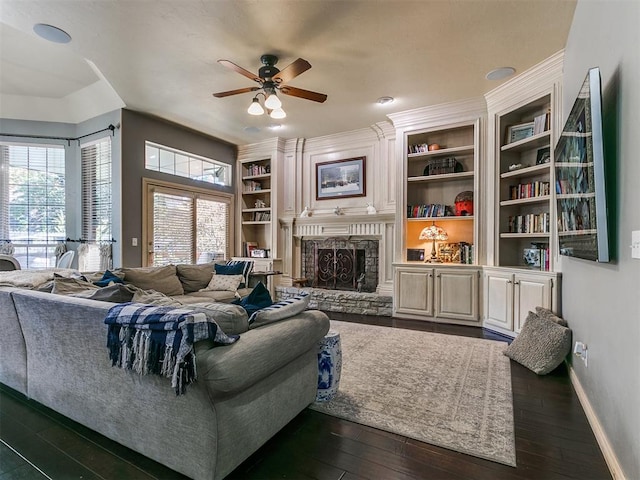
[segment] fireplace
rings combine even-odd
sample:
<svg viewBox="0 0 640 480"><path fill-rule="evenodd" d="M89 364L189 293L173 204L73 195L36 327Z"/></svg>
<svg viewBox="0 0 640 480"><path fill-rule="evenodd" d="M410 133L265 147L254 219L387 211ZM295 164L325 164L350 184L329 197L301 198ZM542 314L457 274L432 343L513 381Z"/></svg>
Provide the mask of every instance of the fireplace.
<svg viewBox="0 0 640 480"><path fill-rule="evenodd" d="M378 276L378 240L349 240L341 238L327 238L329 239L307 240L302 241L302 267L303 275L309 285L315 287L336 290L346 290L368 292L376 292Z"/></svg>

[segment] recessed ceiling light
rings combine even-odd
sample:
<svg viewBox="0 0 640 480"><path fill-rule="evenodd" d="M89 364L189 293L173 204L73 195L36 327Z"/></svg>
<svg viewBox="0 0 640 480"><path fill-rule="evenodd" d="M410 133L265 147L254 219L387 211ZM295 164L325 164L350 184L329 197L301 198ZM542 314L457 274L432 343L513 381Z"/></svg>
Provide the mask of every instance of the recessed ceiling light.
<svg viewBox="0 0 640 480"><path fill-rule="evenodd" d="M383 105L389 104L394 102L394 98L389 96L384 96L377 99L376 103Z"/></svg>
<svg viewBox="0 0 640 480"><path fill-rule="evenodd" d="M68 33L61 29L57 27L47 24L39 23L34 25L33 29L36 34L42 38L52 42L59 43L68 43L71 41L71 37Z"/></svg>
<svg viewBox="0 0 640 480"><path fill-rule="evenodd" d="M260 128L255 126L246 126L248 127L244 127L244 131L248 133L258 133L260 132Z"/></svg>
<svg viewBox="0 0 640 480"><path fill-rule="evenodd" d="M512 67L501 67L493 70L486 74L486 79L491 80L498 80L503 79L512 75L515 73L515 69Z"/></svg>
<svg viewBox="0 0 640 480"><path fill-rule="evenodd" d="M272 130L276 130L282 128L282 125L280 124L272 124L268 125L268 128Z"/></svg>

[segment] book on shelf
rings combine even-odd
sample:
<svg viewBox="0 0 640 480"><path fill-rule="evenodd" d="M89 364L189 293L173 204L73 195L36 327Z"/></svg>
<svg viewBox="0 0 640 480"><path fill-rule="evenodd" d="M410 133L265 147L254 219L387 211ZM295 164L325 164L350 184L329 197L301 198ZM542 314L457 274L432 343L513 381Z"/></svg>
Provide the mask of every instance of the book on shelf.
<svg viewBox="0 0 640 480"><path fill-rule="evenodd" d="M534 233L549 233L549 213L542 213L540 214L532 214L509 216L508 219L508 233L525 233L529 234Z"/></svg>
<svg viewBox="0 0 640 480"><path fill-rule="evenodd" d="M534 135L540 134L550 129L550 111L547 112L534 117Z"/></svg>
<svg viewBox="0 0 640 480"><path fill-rule="evenodd" d="M524 184L512 185L509 187L510 191L510 199L512 200L536 197L549 195L550 191L550 182L536 181L535 182Z"/></svg>
<svg viewBox="0 0 640 480"><path fill-rule="evenodd" d="M257 242L247 241L248 242L243 242L243 253L244 257L251 257L251 253L253 250L258 248L258 244Z"/></svg>
<svg viewBox="0 0 640 480"><path fill-rule="evenodd" d="M407 218L423 218L438 217L453 216L453 208L450 206L442 204L424 204L420 205L407 205Z"/></svg>

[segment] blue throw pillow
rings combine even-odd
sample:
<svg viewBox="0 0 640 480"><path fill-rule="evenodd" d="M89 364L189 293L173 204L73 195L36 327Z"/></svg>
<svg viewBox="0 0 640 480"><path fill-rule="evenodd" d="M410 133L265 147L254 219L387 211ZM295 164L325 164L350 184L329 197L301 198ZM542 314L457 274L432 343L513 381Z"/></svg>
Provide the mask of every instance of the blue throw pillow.
<svg viewBox="0 0 640 480"><path fill-rule="evenodd" d="M104 287L108 286L111 282L124 284L123 278L122 279L107 269L103 275L102 279L92 282L96 285L100 287Z"/></svg>
<svg viewBox="0 0 640 480"><path fill-rule="evenodd" d="M239 286L238 288L245 288L249 283L249 275L253 268L253 261L235 261L231 260L225 265L214 264L216 274L229 275L243 275L244 280Z"/></svg>
<svg viewBox="0 0 640 480"><path fill-rule="evenodd" d="M253 289L251 293L243 298L232 301L232 303L242 306L247 312L248 316L261 309L271 306L273 302L269 292L262 282L259 282Z"/></svg>

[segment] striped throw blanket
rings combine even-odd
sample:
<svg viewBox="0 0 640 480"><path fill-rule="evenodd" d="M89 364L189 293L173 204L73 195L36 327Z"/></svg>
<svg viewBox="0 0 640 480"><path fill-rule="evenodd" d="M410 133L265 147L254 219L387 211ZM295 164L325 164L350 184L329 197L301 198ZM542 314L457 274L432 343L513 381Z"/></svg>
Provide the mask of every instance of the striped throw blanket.
<svg viewBox="0 0 640 480"><path fill-rule="evenodd" d="M178 308L171 306L157 306L135 303L125 303L116 305L109 310L105 322L108 326L108 334L107 345L112 365L125 369L132 370L140 374L156 374L171 378L176 395L184 394L187 386L197 378L194 348L195 342L208 339L222 345L232 344L239 339L239 335L227 335L219 328L214 319L208 317L203 313L197 313L188 308Z"/></svg>

